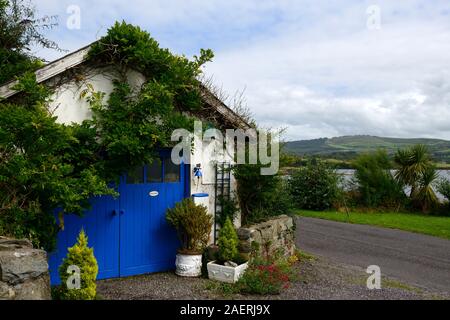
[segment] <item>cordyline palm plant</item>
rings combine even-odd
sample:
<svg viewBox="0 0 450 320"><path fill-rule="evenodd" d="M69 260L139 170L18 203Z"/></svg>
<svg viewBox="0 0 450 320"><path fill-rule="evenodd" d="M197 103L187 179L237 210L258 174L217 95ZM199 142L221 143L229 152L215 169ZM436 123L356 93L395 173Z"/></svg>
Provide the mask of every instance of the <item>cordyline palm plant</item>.
<svg viewBox="0 0 450 320"><path fill-rule="evenodd" d="M438 178L436 170L432 163L426 146L419 144L407 149L398 150L394 157L394 160L398 167L395 177L397 181L411 188L410 197L414 202L420 206L423 212L427 212L439 202L431 184Z"/></svg>
<svg viewBox="0 0 450 320"><path fill-rule="evenodd" d="M398 150L394 157L394 161L399 167L395 175L396 180L403 184L411 187L410 197L413 198L416 192L420 178L428 168L430 165L430 160L428 152L427 147L419 144L412 147L408 149Z"/></svg>
<svg viewBox="0 0 450 320"><path fill-rule="evenodd" d="M439 201L433 189L432 184L438 177L435 167L429 166L423 173L420 178L419 183L419 188L415 197L415 198L421 206L422 212L427 213L432 209L435 208Z"/></svg>

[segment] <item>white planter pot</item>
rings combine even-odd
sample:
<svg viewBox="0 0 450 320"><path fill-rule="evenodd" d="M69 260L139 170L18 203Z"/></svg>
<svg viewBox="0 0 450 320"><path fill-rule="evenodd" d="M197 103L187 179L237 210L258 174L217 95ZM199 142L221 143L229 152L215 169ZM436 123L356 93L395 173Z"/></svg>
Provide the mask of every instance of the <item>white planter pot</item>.
<svg viewBox="0 0 450 320"><path fill-rule="evenodd" d="M201 275L202 259L202 255L195 255L177 254L176 259L176 274L180 276L187 277L197 277Z"/></svg>
<svg viewBox="0 0 450 320"><path fill-rule="evenodd" d="M244 273L248 266L247 262L236 267L232 267L216 264L214 261L207 264L208 276L210 279L229 283L233 283L237 282Z"/></svg>

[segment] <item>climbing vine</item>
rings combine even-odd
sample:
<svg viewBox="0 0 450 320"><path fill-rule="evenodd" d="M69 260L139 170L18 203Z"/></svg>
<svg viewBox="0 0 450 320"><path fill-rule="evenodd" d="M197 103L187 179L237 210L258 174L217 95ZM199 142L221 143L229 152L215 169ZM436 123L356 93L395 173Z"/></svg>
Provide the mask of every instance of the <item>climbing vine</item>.
<svg viewBox="0 0 450 320"><path fill-rule="evenodd" d="M171 146L170 136L174 129L181 128L192 129L194 120L183 112L201 109L201 101L197 77L201 71L201 66L213 57L211 50L202 50L199 57L195 56L192 61L183 56L174 55L167 49L160 48L158 43L146 32L137 27L122 22L114 25L102 39L93 45L88 56L100 66L112 66L119 71L119 77L113 81L114 90L105 103L105 94L97 92L87 93L93 114L93 119L85 121L85 126L93 127L100 138L100 146L103 156L103 171L108 178L119 175L124 169L151 162L157 148ZM136 90L129 82L129 70L137 71L145 77L144 83Z"/></svg>
<svg viewBox="0 0 450 320"><path fill-rule="evenodd" d="M132 167L151 162L158 148L170 146L170 135L175 128L192 128L193 119L186 114L201 108L201 103L198 79L202 65L214 58L211 50L203 50L191 60L184 56L175 55L163 48L146 32L137 27L121 22L109 29L107 35L91 46L87 62L95 66L114 69L118 75L113 80L114 90L107 98L105 93L95 91L89 84L80 96L89 102L94 117L79 124L66 125L58 123L49 110L51 91L48 87L37 83L33 72L20 77L16 88L22 92L11 101L0 101L0 201L0 235L30 238L37 246L51 250L54 246L58 226L63 227L63 212L80 214L89 207L89 200L92 196L105 195L117 195L111 183L117 180L118 176ZM137 88L130 83L128 76L131 69L145 76L142 85ZM60 212L58 222L54 217L55 210Z"/></svg>

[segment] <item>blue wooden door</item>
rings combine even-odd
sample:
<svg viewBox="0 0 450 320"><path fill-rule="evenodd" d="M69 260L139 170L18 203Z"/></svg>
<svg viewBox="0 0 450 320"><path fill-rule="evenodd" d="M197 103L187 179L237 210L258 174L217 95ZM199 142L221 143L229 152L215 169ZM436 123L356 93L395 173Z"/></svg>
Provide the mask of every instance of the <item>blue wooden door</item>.
<svg viewBox="0 0 450 320"><path fill-rule="evenodd" d="M165 218L167 208L173 207L176 203L184 198L184 181L183 166L175 166L167 156L163 158L144 168L139 168L132 174L132 178L128 175L121 186L120 245L120 276L126 276L172 269L174 265L178 243L175 230L168 225Z"/></svg>
<svg viewBox="0 0 450 320"><path fill-rule="evenodd" d="M94 248L94 252L99 268L98 279L112 278L120 276L119 267L119 252L118 247L119 239L120 221L118 218L118 200L108 196L96 197L91 200L92 209L84 213L82 217L75 215L65 215L64 220L64 230L58 233L57 242L57 249L49 255L49 264L51 284L60 284L58 269L67 253L67 249L75 244L78 235L81 229L84 229L88 237L89 246Z"/></svg>
<svg viewBox="0 0 450 320"><path fill-rule="evenodd" d="M116 199L109 197L99 197L92 199L92 209L80 217L68 214L65 218L65 229L58 234L57 250L50 254L49 262L52 284L59 284L58 268L67 253L67 248L73 246L82 227L89 238L89 246L94 248L94 254L98 262L99 268L98 279L103 279L169 270L174 268L176 253L179 244L176 235L175 230L168 225L165 219L166 208L172 207L185 196L185 166L177 166L173 164L167 154L163 154L162 158L149 165L131 170L122 179L118 189L120 196Z"/></svg>

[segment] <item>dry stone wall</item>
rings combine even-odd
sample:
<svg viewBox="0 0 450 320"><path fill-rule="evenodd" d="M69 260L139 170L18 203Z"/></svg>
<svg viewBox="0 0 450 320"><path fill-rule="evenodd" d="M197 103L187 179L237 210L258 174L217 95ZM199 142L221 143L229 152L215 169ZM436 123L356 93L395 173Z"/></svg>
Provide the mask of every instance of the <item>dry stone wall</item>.
<svg viewBox="0 0 450 320"><path fill-rule="evenodd" d="M295 251L295 227L293 218L286 215L275 217L265 222L248 227L238 229L238 235L240 243L239 248L242 255L248 258L254 248L259 248L260 254L267 252L272 253L277 250L283 250L286 255L293 255Z"/></svg>
<svg viewBox="0 0 450 320"><path fill-rule="evenodd" d="M19 240L2 237L0 237L0 300L44 300L51 299L50 282L48 270L47 255L45 251L34 249L28 240Z"/></svg>

